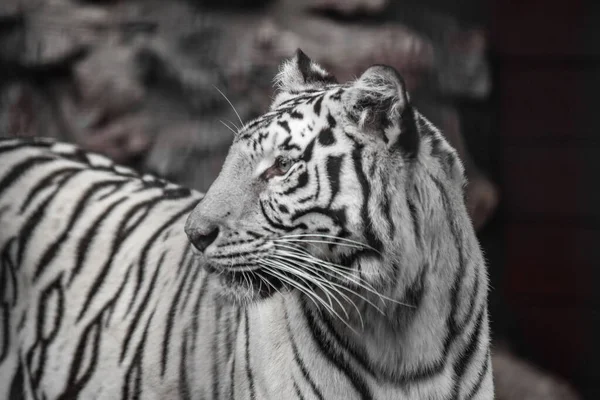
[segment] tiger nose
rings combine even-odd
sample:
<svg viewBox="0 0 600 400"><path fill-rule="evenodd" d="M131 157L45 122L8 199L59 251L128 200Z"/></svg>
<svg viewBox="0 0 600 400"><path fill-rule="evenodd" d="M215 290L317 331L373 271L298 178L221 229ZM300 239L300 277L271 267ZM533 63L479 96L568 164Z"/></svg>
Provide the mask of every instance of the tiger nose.
<svg viewBox="0 0 600 400"><path fill-rule="evenodd" d="M208 246L214 242L218 236L219 232L219 227L216 225L211 225L200 228L186 229L186 233L192 245L200 251L204 252Z"/></svg>

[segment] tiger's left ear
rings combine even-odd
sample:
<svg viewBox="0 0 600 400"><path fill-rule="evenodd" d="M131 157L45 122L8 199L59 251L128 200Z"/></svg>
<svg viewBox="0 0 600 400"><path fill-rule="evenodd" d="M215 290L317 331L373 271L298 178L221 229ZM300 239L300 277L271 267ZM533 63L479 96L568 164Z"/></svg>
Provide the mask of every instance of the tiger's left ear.
<svg viewBox="0 0 600 400"><path fill-rule="evenodd" d="M410 102L404 81L398 72L392 67L380 65L375 65L366 70L361 77L356 80L343 95L342 100L350 118L356 122L359 128L366 134L374 135L382 139L390 150L402 149L403 153L409 156L416 155L419 147L420 135L417 128L415 112Z"/></svg>
<svg viewBox="0 0 600 400"><path fill-rule="evenodd" d="M329 84L333 84L337 83L336 78L319 65L311 60L302 50L297 49L295 56L291 59L283 63L275 79L276 85L280 91L285 92L297 93L307 89L316 89L321 88Z"/></svg>

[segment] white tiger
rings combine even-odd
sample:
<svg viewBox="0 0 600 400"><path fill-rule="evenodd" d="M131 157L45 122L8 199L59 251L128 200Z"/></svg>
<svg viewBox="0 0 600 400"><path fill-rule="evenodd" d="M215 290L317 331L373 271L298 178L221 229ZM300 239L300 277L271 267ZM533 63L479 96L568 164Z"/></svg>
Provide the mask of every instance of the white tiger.
<svg viewBox="0 0 600 400"><path fill-rule="evenodd" d="M354 82L340 84L300 51L283 66L278 78L278 92L268 113L240 128L221 172L205 196L115 165L101 156L85 153L74 146L42 140L0 140L0 399L130 399L493 399L487 307L487 278L484 261L463 202L464 171L455 153L438 131L411 106L401 78L391 67L373 66Z"/></svg>

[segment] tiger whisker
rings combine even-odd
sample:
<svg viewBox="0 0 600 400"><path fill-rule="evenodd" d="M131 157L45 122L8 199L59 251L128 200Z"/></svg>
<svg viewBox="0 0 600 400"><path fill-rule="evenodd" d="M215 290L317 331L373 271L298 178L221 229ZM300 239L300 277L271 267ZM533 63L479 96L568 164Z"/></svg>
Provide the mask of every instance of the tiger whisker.
<svg viewBox="0 0 600 400"><path fill-rule="evenodd" d="M284 239L305 238L328 239L333 239L333 242L337 243L340 242L345 242L367 248L372 248L374 251L375 249L368 245L364 243L354 240L346 238L333 235L321 234L287 234L280 237Z"/></svg>
<svg viewBox="0 0 600 400"><path fill-rule="evenodd" d="M336 287L337 288L345 290L358 297L372 306L383 315L386 314L380 308L364 296L348 287L336 282L332 282L324 279L328 284ZM295 262L295 265L299 265L303 267L307 268L313 271L324 273L332 277L337 278L344 277L344 275L338 272L339 276L336 276L333 272L329 271L322 271L315 269L316 265L304 262ZM360 313L356 305L347 295L340 293L343 297L353 304L356 309Z"/></svg>
<svg viewBox="0 0 600 400"><path fill-rule="evenodd" d="M366 248L367 247L352 244L340 243L330 241L318 240L295 239L293 239L289 238L287 239L276 239L276 241L285 242L307 243L336 245L345 246L351 248L361 249L361 250Z"/></svg>
<svg viewBox="0 0 600 400"><path fill-rule="evenodd" d="M276 249L279 247L287 249L300 255L310 257L316 262L328 264L330 266L340 270L344 270L350 272L355 272L352 268L346 266L329 263L328 261L322 260L316 257L311 254L304 248L294 243L289 243L283 244L279 241L276 245Z"/></svg>
<svg viewBox="0 0 600 400"><path fill-rule="evenodd" d="M354 307L360 316L360 311L356 305L349 296L341 292L340 288L341 289L349 291L353 294L355 293L348 288L336 282L333 282L322 277L317 274L310 274L306 272L302 276L308 276L309 279L314 281L316 280L321 283L326 285L341 296ZM274 255L269 256L274 257L283 262L292 263L289 267L298 266L302 269L299 270L303 272L302 268L312 271L320 272L313 266L309 264L304 263L295 261L290 261L289 258ZM357 295L362 298L368 302L368 299L366 299L359 294ZM293 269L294 274L298 272L297 269Z"/></svg>
<svg viewBox="0 0 600 400"><path fill-rule="evenodd" d="M291 253L295 253L296 257L304 260L309 259L316 264L332 270L344 270L352 272L350 268L325 261L315 257L304 250L294 249L289 252ZM386 300L407 307L414 308L414 305L407 304L379 293L375 288L363 279L356 281L354 277L341 275L346 279L379 297L381 301ZM286 247L285 245L281 245L279 246Z"/></svg>
<svg viewBox="0 0 600 400"><path fill-rule="evenodd" d="M232 103L227 97L217 86L213 85L214 88L222 95L232 108L234 112L238 118L242 126L244 125L244 124L239 114ZM237 129L237 126L236 127ZM238 129L239 131L239 128Z"/></svg>
<svg viewBox="0 0 600 400"><path fill-rule="evenodd" d="M311 260L306 260L306 257L302 257L301 255L292 253L285 251L277 251L275 256L279 258L287 261L291 261L290 258L292 258L294 263L309 267L310 269L315 271L324 273L328 275L341 281L344 279L349 279L349 277L329 266L318 263ZM332 282L332 284L338 285L342 287L347 290L352 290L340 283ZM320 270L314 269L319 266L324 267L326 270ZM362 283L353 281L355 284L359 285ZM354 292L354 294L361 295Z"/></svg>
<svg viewBox="0 0 600 400"><path fill-rule="evenodd" d="M275 265L280 267L282 271L284 271L299 277L302 279L304 278L305 282L308 278L308 282L311 282L320 287L325 293L331 306L333 307L330 294L325 290L324 285L329 285L330 283L326 281L315 279L317 278L309 275L310 274L302 273L303 271L298 270L275 260L271 260ZM347 318L349 318L348 313L338 299L334 297L334 298L338 304L342 309Z"/></svg>
<svg viewBox="0 0 600 400"><path fill-rule="evenodd" d="M312 237L321 238L327 238L334 239L334 244L338 244L338 241L346 242L360 246L374 251L380 254L380 252L371 246L361 242L346 238L336 236L332 235L322 234L290 234L288 235L284 235L281 237L285 239L292 238Z"/></svg>
<svg viewBox="0 0 600 400"><path fill-rule="evenodd" d="M308 289L310 288L304 286L288 277L276 271L279 269L271 260L266 259L259 262L265 267L265 272L289 284L293 287L296 288L308 296L318 309L319 304L329 309L330 305L325 302Z"/></svg>
<svg viewBox="0 0 600 400"><path fill-rule="evenodd" d="M331 290L331 294L334 298L336 302L342 309L348 320L349 316L344 306L342 305L337 297L335 297L336 294L340 296L355 309L360 321L362 327L364 327L364 320L360 310L354 301L347 295L343 293L340 289L348 290L349 289L337 284L336 284L316 275L306 273L302 276L308 276L308 281L313 283L319 286L327 297L331 305L331 300L329 296L329 292L327 289ZM300 265L294 263L297 268L304 268ZM325 288L318 283L324 284L327 287ZM294 273L298 271L295 268ZM307 279L303 279L303 281L307 281ZM351 293L353 292L349 290Z"/></svg>
<svg viewBox="0 0 600 400"><path fill-rule="evenodd" d="M319 303L327 309L343 323L354 333L358 334L358 332L345 320L337 313L333 307L326 303L323 299L311 292L310 288L308 288L297 281L295 281L278 272L277 270L269 269L265 269L265 273L266 272L283 281L286 282L306 295L316 304L314 305L318 307L317 301ZM262 264L266 261L261 261Z"/></svg>
<svg viewBox="0 0 600 400"><path fill-rule="evenodd" d="M266 278L259 274L254 275L257 276L258 276L261 281L262 282L263 282L268 286L272 287L276 292L283 296L282 292L275 286L269 282ZM264 265L263 266L264 268Z"/></svg>
<svg viewBox="0 0 600 400"><path fill-rule="evenodd" d="M318 265L331 271L339 276L341 281L348 280L354 284L365 289L370 292L374 293L382 299L384 296L377 292L377 290L364 279L359 276L349 274L347 275L342 274L341 271L352 273L356 272L356 271L348 267L330 263L315 257L304 251L296 251L296 249L290 249L282 251L277 249L277 252L282 253L284 252L289 255L293 255L293 258L298 259L305 262L307 259L314 264Z"/></svg>
<svg viewBox="0 0 600 400"><path fill-rule="evenodd" d="M235 135L237 134L237 132L227 124L224 121L220 120L218 121L220 122L227 128Z"/></svg>
<svg viewBox="0 0 600 400"><path fill-rule="evenodd" d="M232 121L228 119L224 119L228 124L233 126L234 127L239 131L240 128Z"/></svg>

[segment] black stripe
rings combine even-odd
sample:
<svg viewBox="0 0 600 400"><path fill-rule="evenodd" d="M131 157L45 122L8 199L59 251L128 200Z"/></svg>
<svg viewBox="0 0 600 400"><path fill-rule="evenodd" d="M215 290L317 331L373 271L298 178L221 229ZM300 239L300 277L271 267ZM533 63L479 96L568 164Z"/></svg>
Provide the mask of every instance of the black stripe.
<svg viewBox="0 0 600 400"><path fill-rule="evenodd" d="M123 362L124 358L130 342L133 336L134 331L138 327L138 323L142 316L144 311L151 305L150 300L152 297L159 273L161 269L158 267L156 267L152 278L148 288L142 302L141 302L132 319L124 338L123 344L121 350L120 358L120 362ZM164 253L159 261L157 265L160 265L164 258Z"/></svg>
<svg viewBox="0 0 600 400"><path fill-rule="evenodd" d="M43 289L40 295L36 309L37 310L36 321L36 341L29 349L26 356L26 360L29 370L33 372L32 383L34 390L40 383L44 370L45 364L47 360L47 353L50 343L55 339L59 332L62 321L64 309L64 295L61 282L62 278L62 272L56 279ZM49 304L49 300L53 295L57 296L55 312L53 316L49 316L47 311ZM46 336L44 330L48 317L52 317L52 327L50 333ZM37 357L38 363L37 368L32 368L32 363L34 355L39 352Z"/></svg>
<svg viewBox="0 0 600 400"><path fill-rule="evenodd" d="M122 187L119 187L117 186L106 192L99 195L96 200L99 202L108 198L109 197L122 190Z"/></svg>
<svg viewBox="0 0 600 400"><path fill-rule="evenodd" d="M102 314L101 314L86 327L74 353L74 356L70 364L69 377L67 383L66 388L58 398L61 399L73 399L78 397L79 393L90 380L97 365L102 330L101 325ZM84 365L82 365L86 352L85 350L90 341L92 348L91 358L83 370Z"/></svg>
<svg viewBox="0 0 600 400"><path fill-rule="evenodd" d="M219 399L219 384L221 377L219 374L219 363L220 359L219 354L219 350L220 334L222 330L222 323L221 318L222 310L222 306L220 302L217 302L215 306L215 321L214 326L215 330L212 339L211 347L212 355L212 367L211 371L212 375L212 399L217 400Z"/></svg>
<svg viewBox="0 0 600 400"><path fill-rule="evenodd" d="M173 321L175 318L180 299L183 294L183 288L191 271L195 265L189 262L176 290L175 296L171 304L167 317L163 339L161 366L161 377L164 377L168 360L171 335L171 331L173 327ZM163 253L156 268L161 270L162 266L162 263L167 253ZM185 251L176 266L181 266L184 262L186 255Z"/></svg>
<svg viewBox="0 0 600 400"><path fill-rule="evenodd" d="M351 138L355 142L355 147L352 153L352 158L354 162L355 171L363 192L363 202L361 208L361 217L364 229L365 238L368 244L376 250L380 252L383 247L381 240L373 229L373 225L372 220L369 215L369 202L371 194L371 189L362 167L362 150L363 146Z"/></svg>
<svg viewBox="0 0 600 400"><path fill-rule="evenodd" d="M23 161L19 163L14 165L10 168L10 172L6 175L0 181L0 195L3 191L7 191L18 179L32 168L40 164L45 164L52 161L56 161L56 158L49 155L40 155L42 156L28 157Z"/></svg>
<svg viewBox="0 0 600 400"><path fill-rule="evenodd" d="M483 363L482 368L478 376L478 379L475 385L471 391L466 398L466 400L470 400L471 399L478 393L481 388L483 381L487 375L489 366L491 364L489 351L488 349L488 354Z"/></svg>
<svg viewBox="0 0 600 400"><path fill-rule="evenodd" d="M414 110L410 104L406 104L401 113L400 122L400 129L401 133L399 136L395 145L403 149L408 158L414 158L417 156L420 144L420 135L415 118ZM407 99L406 93L404 93L404 98Z"/></svg>
<svg viewBox="0 0 600 400"><path fill-rule="evenodd" d="M11 336L10 326L9 321L10 318L9 307L6 303L0 303L0 326L2 333L2 348L0 354L0 364L2 364L5 360L8 355L11 345L10 341L16 339ZM0 264L0 269L4 266ZM4 276L0 275L0 277L4 279Z"/></svg>
<svg viewBox="0 0 600 400"><path fill-rule="evenodd" d="M391 239L394 237L395 229L395 225L394 220L391 214L391 204L388 189L388 185L383 181L383 177L381 177L381 189L383 193L383 197L382 210L384 218L388 223L388 233Z"/></svg>
<svg viewBox="0 0 600 400"><path fill-rule="evenodd" d="M25 252L28 248L28 243L34 235L36 229L41 225L40 222L44 217L49 204L60 191L73 177L77 175L80 171L78 171L71 174L61 182L54 185L54 191L37 207L35 211L25 222L20 230L21 233L20 238L19 248L17 256L17 264L21 265Z"/></svg>
<svg viewBox="0 0 600 400"><path fill-rule="evenodd" d="M0 138L0 154L5 153L12 151L21 149L26 150L33 148L40 149L38 148L43 148L47 149L55 143L55 140L46 138L41 138ZM3 144L6 142L15 142L12 144Z"/></svg>
<svg viewBox="0 0 600 400"><path fill-rule="evenodd" d="M189 285L186 289L184 298L182 302L181 311L185 310L187 306L193 292L192 288L197 281L198 277L203 269L199 264L198 266L194 259L188 261L189 264L193 264L195 269L193 275L189 281Z"/></svg>
<svg viewBox="0 0 600 400"><path fill-rule="evenodd" d="M330 183L331 190L331 194L328 207L329 206L330 208L340 190L341 173L342 165L344 158L343 154L342 156L328 156L326 161L326 165L327 177Z"/></svg>
<svg viewBox="0 0 600 400"><path fill-rule="evenodd" d="M302 204L310 200L317 200L320 194L320 188L321 190L320 184L320 180L318 167L315 164L314 169L314 173L316 184L316 189L315 193L311 195L304 198L298 199L298 203Z"/></svg>
<svg viewBox="0 0 600 400"><path fill-rule="evenodd" d="M287 232L294 231L292 230L299 229L305 229L308 227L303 223L301 223L297 225L293 226L288 226L280 224L275 221L267 214L263 204L263 200L258 203L260 204L261 212L263 216L269 225L273 228L277 230L281 230Z"/></svg>
<svg viewBox="0 0 600 400"><path fill-rule="evenodd" d="M72 152L67 153L60 151L55 152L60 155L62 157L69 160L75 161L79 163L84 164L93 168L94 168L89 159L86 152L79 148L74 148Z"/></svg>
<svg viewBox="0 0 600 400"><path fill-rule="evenodd" d="M337 125L337 123L335 119L331 114L332 113L328 113L327 118L328 125L332 128L335 128Z"/></svg>
<svg viewBox="0 0 600 400"><path fill-rule="evenodd" d="M320 116L322 105L322 103L324 99L324 95L318 97L317 98L313 106L313 110L317 116Z"/></svg>
<svg viewBox="0 0 600 400"><path fill-rule="evenodd" d="M249 384L250 396L251 400L256 400L256 396L254 383L254 379L250 362L250 348L249 344L250 340L248 310L245 313L245 359L246 373Z"/></svg>
<svg viewBox="0 0 600 400"><path fill-rule="evenodd" d="M287 121L283 121L279 120L278 119L277 124L285 130L288 134L291 133L291 128L290 130L289 123Z"/></svg>
<svg viewBox="0 0 600 400"><path fill-rule="evenodd" d="M316 138L313 138L307 145L301 157L300 156L300 160L305 162L306 163L310 162L312 159Z"/></svg>
<svg viewBox="0 0 600 400"><path fill-rule="evenodd" d="M318 136L318 140L320 145L326 147L330 146L335 145L336 141L335 137L333 134L331 127L326 127L321 130Z"/></svg>
<svg viewBox="0 0 600 400"><path fill-rule="evenodd" d="M25 400L24 381L23 366L22 362L18 362L18 367L15 374L10 386L9 397L10 400Z"/></svg>
<svg viewBox="0 0 600 400"><path fill-rule="evenodd" d="M225 345L225 353L226 351L225 359L229 359L232 355L234 348L234 342L236 339L239 326L240 316L240 311L238 307L235 308L235 313L232 312L232 309L229 310L229 317L227 325L227 333Z"/></svg>
<svg viewBox="0 0 600 400"><path fill-rule="evenodd" d="M339 349L339 343L335 343L334 340L323 331L315 319L315 317L303 298L301 302L303 314L308 324L309 329L312 334L313 340L317 345L321 353L325 355L330 362L345 375L350 383L358 393L361 399L372 399L373 396L364 378L355 370L352 367L344 355Z"/></svg>
<svg viewBox="0 0 600 400"><path fill-rule="evenodd" d="M250 256L254 255L257 253L257 249L250 249L250 250L224 254L211 256L212 259L225 259L242 258L246 258Z"/></svg>
<svg viewBox="0 0 600 400"><path fill-rule="evenodd" d="M33 385L31 373L28 367L26 366L24 366L23 370L30 388L34 388L35 389ZM33 395L34 400L38 400L37 390L30 390L30 391ZM25 382L24 385L25 386L26 386Z"/></svg>
<svg viewBox="0 0 600 400"><path fill-rule="evenodd" d="M110 323L110 319L111 319L116 305L118 304L123 293L123 289L128 282L131 275L132 269L130 264L119 287L115 292L115 294L106 304L101 311L107 310L108 312L105 322L105 326L108 327Z"/></svg>
<svg viewBox="0 0 600 400"><path fill-rule="evenodd" d="M339 101L341 98L341 97L345 90L343 90L345 89L341 87L336 90L330 97L331 100Z"/></svg>
<svg viewBox="0 0 600 400"><path fill-rule="evenodd" d="M137 271L136 285L131 298L130 306L137 301L138 294L140 293L140 288L144 282L144 278L146 271L145 267L148 263L148 254L154 247L154 242L166 232L167 232L170 224L166 223L149 238L145 242L144 246L140 253L140 258L138 262ZM142 214L139 218L135 219L136 213L131 213L132 220L123 220L127 222L122 225L120 225L126 228L118 231L120 235L124 240L130 236L135 229L139 229L140 226L144 226L143 222L147 215L149 215L151 210L154 205L163 203L162 198L160 198L150 206L145 208ZM181 269L181 263L178 267L177 274ZM118 254L119 247L114 255Z"/></svg>
<svg viewBox="0 0 600 400"><path fill-rule="evenodd" d="M324 400L321 390L317 387L300 355L291 329L288 312L287 313L287 306L284 311L288 336L292 347L294 358L303 376L309 384L315 396L320 400ZM297 394L302 398L299 388L297 388ZM294 386L296 383L294 380Z"/></svg>
<svg viewBox="0 0 600 400"><path fill-rule="evenodd" d="M201 307L203 303L204 298L207 292L208 282L208 277L205 273L192 311L191 318L192 324L191 328L193 337L192 338L192 352L196 352L196 345L198 341L199 327Z"/></svg>
<svg viewBox="0 0 600 400"><path fill-rule="evenodd" d="M180 350L179 378L178 390L180 399L189 400L191 399L191 390L190 385L187 378L187 367L186 362L188 359L188 332L186 329L183 333L183 338Z"/></svg>
<svg viewBox="0 0 600 400"><path fill-rule="evenodd" d="M232 358L230 376L230 385L229 389L230 395L230 400L234 400L235 398L235 365L236 357L235 350L232 354Z"/></svg>
<svg viewBox="0 0 600 400"><path fill-rule="evenodd" d="M9 307L14 307L17 302L18 296L17 267L14 262L11 255L14 254L13 250L16 244L16 238L12 237L7 241L0 257L0 286L2 295L2 304ZM0 361L4 358L0 355ZM9 298L8 293L12 293Z"/></svg>
<svg viewBox="0 0 600 400"><path fill-rule="evenodd" d="M406 289L401 302L402 303L414 306L414 308L407 310L405 308L404 313L409 312L412 314L416 313L419 309L426 290L426 279L428 275L430 267L429 264L425 264L417 275L415 279Z"/></svg>
<svg viewBox="0 0 600 400"><path fill-rule="evenodd" d="M483 324L485 307L483 307L478 314L477 321L466 347L455 363L454 368L455 378L453 392L457 396L459 393L460 386L463 382L464 376L473 359L475 353L479 347L480 343Z"/></svg>
<svg viewBox="0 0 600 400"><path fill-rule="evenodd" d="M469 299L469 305L464 320L459 324L462 326L466 326L471 320L474 315L474 309L476 305L477 297L479 293L480 277L480 271L478 268L475 272L475 283L470 294Z"/></svg>
<svg viewBox="0 0 600 400"><path fill-rule="evenodd" d="M84 259L88 252L89 247L101 225L107 220L114 209L129 198L125 196L108 205L104 212L99 215L93 222L88 229L82 236L76 247L75 253L77 257L67 285L70 286L81 270L84 265Z"/></svg>
<svg viewBox="0 0 600 400"><path fill-rule="evenodd" d="M154 315L155 310L154 309L149 317L142 335L140 342L137 347L131 363L125 376L126 383L123 387L123 399L129 398L130 392L131 392L131 399L140 399L142 392L143 362L143 357L146 350L145 348L147 337L149 327ZM133 376L134 372L136 376Z"/></svg>
<svg viewBox="0 0 600 400"><path fill-rule="evenodd" d="M57 170L48 175L41 180L35 185L30 190L25 197L25 200L22 204L19 212L23 213L28 206L35 200L37 194L52 183L53 183L54 179L60 176L62 178L66 178L68 173L77 171L82 168L76 167L70 167Z"/></svg>
<svg viewBox="0 0 600 400"><path fill-rule="evenodd" d="M293 385L295 392L298 397L299 400L304 400L304 398L296 381L294 379L293 381Z"/></svg>
<svg viewBox="0 0 600 400"><path fill-rule="evenodd" d="M411 199L407 199L407 203L412 223L414 235L415 235L415 242L417 247L421 248L422 246L421 231L418 218L418 212L414 203Z"/></svg>
<svg viewBox="0 0 600 400"><path fill-rule="evenodd" d="M320 214L329 218L333 224L334 224L338 227L344 228L347 220L346 211L345 209L335 209L320 207L312 207L307 209L296 211L291 217L293 222L307 215L312 214ZM378 253L373 253L378 256Z"/></svg>
<svg viewBox="0 0 600 400"><path fill-rule="evenodd" d="M294 193L298 190L303 188L307 185L309 176L308 177L308 173L305 169L305 171L301 172L297 179L297 184L285 190L281 195L284 196L288 196Z"/></svg>
<svg viewBox="0 0 600 400"><path fill-rule="evenodd" d="M81 220L81 216L85 212L85 208L90 205L90 199L98 190L111 185L119 186L117 181L105 181L101 182L96 182L86 189L73 207L74 209L64 229L48 247L41 257L34 270L33 282L35 282L56 257L62 246L69 243L65 240L71 232L75 223Z"/></svg>
<svg viewBox="0 0 600 400"><path fill-rule="evenodd" d="M282 149L286 151L295 150L299 151L302 149L296 144L290 144L290 143L293 138L293 136L289 136L284 140L280 146L281 148ZM286 124L287 126L287 121ZM289 125L288 128L289 130Z"/></svg>

